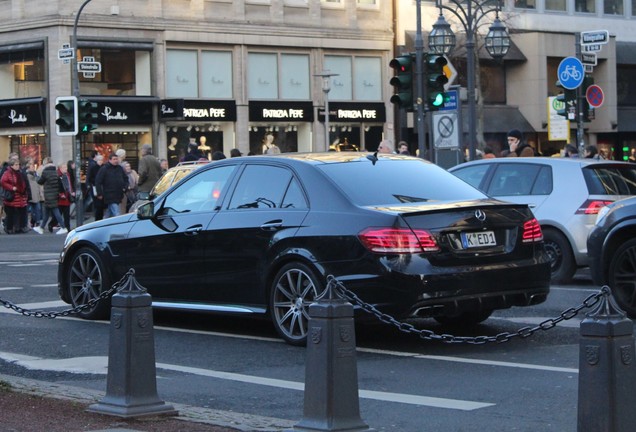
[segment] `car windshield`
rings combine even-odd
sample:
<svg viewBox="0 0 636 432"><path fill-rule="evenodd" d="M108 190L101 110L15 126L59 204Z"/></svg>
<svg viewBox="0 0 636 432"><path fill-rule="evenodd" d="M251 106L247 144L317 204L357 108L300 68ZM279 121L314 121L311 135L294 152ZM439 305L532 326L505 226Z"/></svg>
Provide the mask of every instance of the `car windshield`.
<svg viewBox="0 0 636 432"><path fill-rule="evenodd" d="M623 165L602 165L590 164L583 172L590 194L595 195L636 195L636 165L627 164Z"/></svg>
<svg viewBox="0 0 636 432"><path fill-rule="evenodd" d="M319 168L337 184L349 197L356 205L371 206L434 201L461 201L487 198L484 194L438 166L414 159L402 160L389 160L381 159L374 165L369 161L360 161L319 165Z"/></svg>

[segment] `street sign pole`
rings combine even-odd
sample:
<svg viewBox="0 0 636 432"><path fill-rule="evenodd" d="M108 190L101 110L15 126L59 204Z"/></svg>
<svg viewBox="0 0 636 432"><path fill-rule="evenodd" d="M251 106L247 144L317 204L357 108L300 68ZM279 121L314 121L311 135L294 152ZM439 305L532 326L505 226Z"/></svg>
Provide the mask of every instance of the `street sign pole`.
<svg viewBox="0 0 636 432"><path fill-rule="evenodd" d="M579 155L583 155L585 150L584 135L584 116L583 103L587 103L585 97L582 90L582 86L579 85L576 90L576 94L577 129L577 141L578 145ZM580 60L582 59L581 40L581 33L577 32L575 35L575 47L576 57Z"/></svg>

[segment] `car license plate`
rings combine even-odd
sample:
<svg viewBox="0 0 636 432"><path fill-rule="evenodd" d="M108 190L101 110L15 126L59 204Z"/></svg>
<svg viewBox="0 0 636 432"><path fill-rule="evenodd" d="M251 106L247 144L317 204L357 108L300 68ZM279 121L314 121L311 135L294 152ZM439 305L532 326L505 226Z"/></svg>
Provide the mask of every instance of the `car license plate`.
<svg viewBox="0 0 636 432"><path fill-rule="evenodd" d="M495 246L497 245L495 236L493 231L484 231L482 232L477 232L461 233L462 244L465 249L478 247L491 246Z"/></svg>

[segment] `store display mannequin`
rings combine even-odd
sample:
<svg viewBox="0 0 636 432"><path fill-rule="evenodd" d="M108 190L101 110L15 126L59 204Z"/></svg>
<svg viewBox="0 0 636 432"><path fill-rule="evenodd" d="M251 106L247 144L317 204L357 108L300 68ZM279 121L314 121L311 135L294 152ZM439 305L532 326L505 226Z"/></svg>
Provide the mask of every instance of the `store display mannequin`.
<svg viewBox="0 0 636 432"><path fill-rule="evenodd" d="M202 154L209 160L211 160L211 147L206 144L207 140L206 136L202 135L199 139L200 143L199 147L198 147Z"/></svg>
<svg viewBox="0 0 636 432"><path fill-rule="evenodd" d="M179 151L177 148L178 137L174 136L170 138L170 142L167 148L168 148L168 163L170 167L176 166L179 162L180 158L179 155Z"/></svg>
<svg viewBox="0 0 636 432"><path fill-rule="evenodd" d="M274 142L274 136L271 134L267 134L264 141L263 148L263 154L277 154L281 153L280 149Z"/></svg>

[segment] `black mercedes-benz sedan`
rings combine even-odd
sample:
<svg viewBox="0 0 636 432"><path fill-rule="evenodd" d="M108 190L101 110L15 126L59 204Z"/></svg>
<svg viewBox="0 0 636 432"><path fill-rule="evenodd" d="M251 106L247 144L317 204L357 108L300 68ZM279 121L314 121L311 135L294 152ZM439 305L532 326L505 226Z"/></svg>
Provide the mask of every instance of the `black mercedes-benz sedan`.
<svg viewBox="0 0 636 432"><path fill-rule="evenodd" d="M434 164L409 156L332 152L324 153L240 157L218 161L197 170L134 213L87 224L68 233L57 270L60 298L76 307L106 291L132 267L138 282L149 290L155 308L266 316L270 317L282 339L300 346L306 342L309 304L325 289L327 276L333 275L362 300L397 318L432 317L442 323L471 325L487 319L494 310L542 303L549 293L550 263L544 250L542 230L527 205L506 203L491 198ZM110 305L103 300L80 314L89 319L107 318Z"/></svg>

